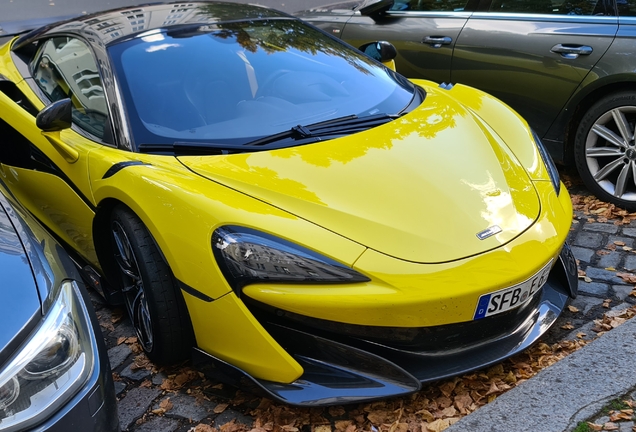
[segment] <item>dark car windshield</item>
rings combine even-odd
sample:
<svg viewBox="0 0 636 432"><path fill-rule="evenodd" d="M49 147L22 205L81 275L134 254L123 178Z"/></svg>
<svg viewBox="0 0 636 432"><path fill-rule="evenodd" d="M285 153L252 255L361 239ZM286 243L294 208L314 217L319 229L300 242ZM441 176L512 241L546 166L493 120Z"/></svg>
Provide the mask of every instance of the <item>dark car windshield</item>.
<svg viewBox="0 0 636 432"><path fill-rule="evenodd" d="M147 33L110 47L109 52L117 73L136 145L150 144L157 145L179 142L222 142L241 144L295 127L351 115L362 117L380 114L396 115L402 112L414 99L415 87L406 80L347 46L296 20L285 19L227 23L210 26L185 26Z"/></svg>

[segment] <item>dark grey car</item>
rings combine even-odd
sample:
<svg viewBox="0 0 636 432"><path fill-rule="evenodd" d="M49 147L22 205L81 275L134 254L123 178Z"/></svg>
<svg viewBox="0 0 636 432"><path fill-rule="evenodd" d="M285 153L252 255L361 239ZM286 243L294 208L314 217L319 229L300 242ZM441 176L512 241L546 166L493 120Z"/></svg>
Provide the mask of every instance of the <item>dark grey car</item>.
<svg viewBox="0 0 636 432"><path fill-rule="evenodd" d="M636 150L634 142L636 123L636 0L368 0L348 2L297 13L300 17L355 46L374 40L389 40L398 49L397 70L407 77L466 84L483 90L498 97L518 111L538 133L557 161L575 163L587 187L599 197L636 212Z"/></svg>
<svg viewBox="0 0 636 432"><path fill-rule="evenodd" d="M73 262L55 240L12 198L4 195L8 192L0 181L0 323L0 431L99 432L114 432L119 430L119 425L112 378L103 338L88 296Z"/></svg>

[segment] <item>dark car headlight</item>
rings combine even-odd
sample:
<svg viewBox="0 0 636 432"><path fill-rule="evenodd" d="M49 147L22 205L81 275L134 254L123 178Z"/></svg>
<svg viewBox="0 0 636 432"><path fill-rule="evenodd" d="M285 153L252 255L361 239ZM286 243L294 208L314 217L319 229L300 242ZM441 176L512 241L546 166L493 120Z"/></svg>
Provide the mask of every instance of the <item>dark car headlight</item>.
<svg viewBox="0 0 636 432"><path fill-rule="evenodd" d="M532 130L533 137L543 161L546 167L551 181L558 196L560 193L560 186L561 184L559 174L556 166L554 162L541 141L538 135Z"/></svg>
<svg viewBox="0 0 636 432"><path fill-rule="evenodd" d="M44 420L54 413L75 394L87 380L92 372L96 347L92 331L89 327L89 317L76 282L66 281L60 287L44 320L8 364L0 373L0 431L10 431L27 429Z"/></svg>
<svg viewBox="0 0 636 432"><path fill-rule="evenodd" d="M352 269L308 249L285 240L252 229L235 226L225 226L215 230L212 239L212 245L215 257L226 279L233 289L237 290L250 283L344 283L365 282L371 280Z"/></svg>

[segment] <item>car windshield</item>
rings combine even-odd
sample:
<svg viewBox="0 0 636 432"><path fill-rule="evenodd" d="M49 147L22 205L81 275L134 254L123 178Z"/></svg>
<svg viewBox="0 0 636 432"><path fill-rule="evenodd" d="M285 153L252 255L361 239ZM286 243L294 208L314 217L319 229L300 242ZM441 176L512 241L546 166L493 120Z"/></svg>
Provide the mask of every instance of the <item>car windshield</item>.
<svg viewBox="0 0 636 432"><path fill-rule="evenodd" d="M171 145L177 142L212 142L239 145L295 127L353 115L363 117L381 114L394 115L402 113L413 101L416 89L409 81L340 42L296 20L281 19L177 27L146 33L108 48L117 74L136 145Z"/></svg>

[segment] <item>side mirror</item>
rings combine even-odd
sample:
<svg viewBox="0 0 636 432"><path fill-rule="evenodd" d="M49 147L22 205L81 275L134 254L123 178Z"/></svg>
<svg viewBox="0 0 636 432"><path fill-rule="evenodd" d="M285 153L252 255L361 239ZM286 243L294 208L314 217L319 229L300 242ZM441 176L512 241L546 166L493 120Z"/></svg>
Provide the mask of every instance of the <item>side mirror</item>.
<svg viewBox="0 0 636 432"><path fill-rule="evenodd" d="M368 43L359 47L359 50L374 59L381 62L391 69L395 71L395 65L394 60L397 55L397 51L395 47L389 42L385 41L377 41L375 42Z"/></svg>
<svg viewBox="0 0 636 432"><path fill-rule="evenodd" d="M71 99L67 98L52 103L41 110L36 117L36 126L46 132L52 132L70 128L72 123L72 104Z"/></svg>
<svg viewBox="0 0 636 432"><path fill-rule="evenodd" d="M363 16L369 16L378 15L383 13L390 9L394 4L394 0L366 0L363 4L358 10Z"/></svg>

